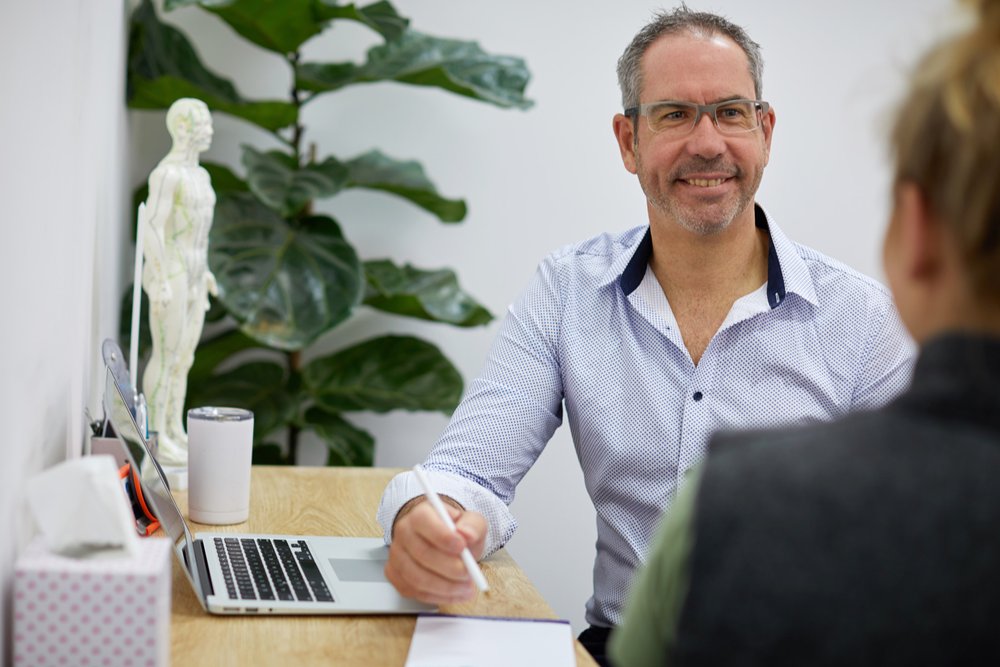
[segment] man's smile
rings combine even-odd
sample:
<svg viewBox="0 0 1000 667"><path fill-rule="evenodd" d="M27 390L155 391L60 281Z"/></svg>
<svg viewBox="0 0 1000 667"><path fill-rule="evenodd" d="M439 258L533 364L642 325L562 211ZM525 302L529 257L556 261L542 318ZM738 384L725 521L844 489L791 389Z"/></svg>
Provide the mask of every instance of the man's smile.
<svg viewBox="0 0 1000 667"><path fill-rule="evenodd" d="M717 178L709 179L693 178L691 179L680 179L684 182L690 185L701 187L714 187L720 185L725 182L728 178Z"/></svg>

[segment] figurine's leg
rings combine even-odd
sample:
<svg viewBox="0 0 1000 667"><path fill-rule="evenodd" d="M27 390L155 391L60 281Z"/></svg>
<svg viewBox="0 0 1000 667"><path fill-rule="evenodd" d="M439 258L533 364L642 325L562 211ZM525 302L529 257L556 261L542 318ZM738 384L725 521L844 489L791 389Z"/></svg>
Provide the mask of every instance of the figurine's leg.
<svg viewBox="0 0 1000 667"><path fill-rule="evenodd" d="M184 305L181 299L173 298L169 302L151 305L150 324L153 335L153 351L143 379L143 390L146 398L151 430L157 431L160 463L165 465L180 466L186 465L186 443L177 441L175 423L180 408L174 400L175 386L178 382L176 361L177 349L184 323L183 313ZM175 289L173 295L184 295ZM187 381L185 376L180 381Z"/></svg>
<svg viewBox="0 0 1000 667"><path fill-rule="evenodd" d="M197 297L188 299L184 320L184 326L180 332L176 354L173 359L175 366L173 371L177 381L171 384L170 400L173 411L168 426L171 430L171 435L177 442L186 444L187 440L184 424L184 408L186 401L188 375L193 364L196 349L203 327L205 311L202 304L205 300L203 294Z"/></svg>

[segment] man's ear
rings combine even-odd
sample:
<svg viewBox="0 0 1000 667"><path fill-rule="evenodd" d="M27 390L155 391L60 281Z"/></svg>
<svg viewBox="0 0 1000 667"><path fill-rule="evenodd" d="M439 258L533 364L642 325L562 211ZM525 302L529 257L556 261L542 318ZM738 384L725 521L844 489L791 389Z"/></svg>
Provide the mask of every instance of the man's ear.
<svg viewBox="0 0 1000 667"><path fill-rule="evenodd" d="M941 227L937 222L923 192L913 183L903 182L898 185L896 195L896 209L898 228L896 241L899 245L899 256L905 275L911 279L923 282L935 279L943 270L945 248Z"/></svg>
<svg viewBox="0 0 1000 667"><path fill-rule="evenodd" d="M776 121L776 116L773 107L769 107L768 112L762 119L762 130L764 138L765 152L765 167L769 161L769 156L774 126Z"/></svg>
<svg viewBox="0 0 1000 667"><path fill-rule="evenodd" d="M635 124L632 119L622 114L615 114L613 121L613 128L619 147L624 166L630 173L635 174L637 170L635 152Z"/></svg>

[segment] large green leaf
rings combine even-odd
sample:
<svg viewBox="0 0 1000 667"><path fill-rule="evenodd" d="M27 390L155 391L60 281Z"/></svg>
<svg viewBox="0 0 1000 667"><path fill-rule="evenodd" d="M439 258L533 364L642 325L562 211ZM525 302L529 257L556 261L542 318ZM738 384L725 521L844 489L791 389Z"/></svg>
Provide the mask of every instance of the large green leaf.
<svg viewBox="0 0 1000 667"><path fill-rule="evenodd" d="M266 49L283 55L296 52L303 43L323 30L325 22L317 20L316 11L317 0L242 0L193 2L173 0L166 3L164 8L169 9L183 5L198 4L204 9L216 14L244 38Z"/></svg>
<svg viewBox="0 0 1000 667"><path fill-rule="evenodd" d="M451 269L422 270L407 264L401 267L388 260L374 260L363 262L368 286L364 303L374 308L395 314L467 327L485 324L492 320L492 315L460 288L455 273Z"/></svg>
<svg viewBox="0 0 1000 667"><path fill-rule="evenodd" d="M323 18L352 20L362 23L380 34L387 41L399 39L405 32L409 24L409 20L400 16L390 2L384 1L376 2L361 8L354 4L339 5L331 0L321 0L319 13Z"/></svg>
<svg viewBox="0 0 1000 667"><path fill-rule="evenodd" d="M302 372L305 389L319 406L330 412L361 410L384 412L396 409L440 411L449 414L456 407L462 391L462 380L459 373L434 345L414 337L402 336L387 336L372 339L309 363Z"/></svg>
<svg viewBox="0 0 1000 667"><path fill-rule="evenodd" d="M378 32L387 39L396 39L405 29L409 22L398 14L389 2L379 2L360 8L353 4L343 5L321 0L166 0L165 7L168 11L183 6L197 5L217 15L243 37L265 49L284 55L298 51L302 44L322 31L332 19L346 19L359 22Z"/></svg>
<svg viewBox="0 0 1000 667"><path fill-rule="evenodd" d="M312 431L323 440L328 449L327 466L372 466L374 459L374 439L369 433L353 425L337 414L329 412L314 406L305 413L303 427Z"/></svg>
<svg viewBox="0 0 1000 667"><path fill-rule="evenodd" d="M392 80L416 85L436 87L502 107L528 108L533 103L523 96L530 75L522 58L485 53L476 42L439 38L408 30L398 39L368 50L367 62L360 66L343 63L324 64L316 63L303 63L296 68L297 85L303 89L319 92L335 90L354 83Z"/></svg>
<svg viewBox="0 0 1000 667"><path fill-rule="evenodd" d="M283 215L289 217L299 212L313 199L332 196L344 188L348 179L348 168L333 157L327 158L324 162L299 167L292 157L279 151L259 152L248 145L244 145L242 161L247 171L247 181L252 192L263 202Z"/></svg>
<svg viewBox="0 0 1000 667"><path fill-rule="evenodd" d="M209 173L213 189L217 195L226 193L239 192L245 192L249 190L248 184L237 176L227 165L207 161L203 161L201 164Z"/></svg>
<svg viewBox="0 0 1000 667"><path fill-rule="evenodd" d="M252 465L288 465L293 464L284 452L280 444L267 442L269 443L255 443L252 452Z"/></svg>
<svg viewBox="0 0 1000 667"><path fill-rule="evenodd" d="M432 213L444 222L458 222L465 218L467 208L464 201L445 198L438 194L434 185L426 176L421 165L415 161L403 161L392 159L376 149L343 163L348 173L348 187L359 187L384 191L404 198Z"/></svg>
<svg viewBox="0 0 1000 667"><path fill-rule="evenodd" d="M187 401L188 407L199 406L235 407L250 410L254 413L254 440L258 441L277 429L285 425L294 418L297 402L286 388L285 371L281 366L268 362L249 362L232 370L215 375L203 382L189 387Z"/></svg>
<svg viewBox="0 0 1000 667"><path fill-rule="evenodd" d="M273 131L295 124L298 118L297 108L289 102L269 101L254 102L243 99L231 82L210 72L201 62L191 44L181 32L159 21L150 0L144 0L133 12L130 23L127 99L129 106L134 108L165 109L180 97L194 97L202 100L214 111L221 111L244 119L266 129Z"/></svg>
<svg viewBox="0 0 1000 667"><path fill-rule="evenodd" d="M313 216L294 221L285 220L250 194L233 194L219 197L210 236L209 264L219 284L219 298L247 335L270 346L285 350L299 350L348 317L362 296L363 282L361 262L333 219L325 216Z"/></svg>
<svg viewBox="0 0 1000 667"><path fill-rule="evenodd" d="M206 312L205 317L205 324L219 322L227 316L227 312L219 300L210 295L209 296L209 308Z"/></svg>
<svg viewBox="0 0 1000 667"><path fill-rule="evenodd" d="M260 347L260 343L238 330L228 330L202 340L197 347L194 361L188 374L188 383L195 384L207 381L221 363L239 352Z"/></svg>

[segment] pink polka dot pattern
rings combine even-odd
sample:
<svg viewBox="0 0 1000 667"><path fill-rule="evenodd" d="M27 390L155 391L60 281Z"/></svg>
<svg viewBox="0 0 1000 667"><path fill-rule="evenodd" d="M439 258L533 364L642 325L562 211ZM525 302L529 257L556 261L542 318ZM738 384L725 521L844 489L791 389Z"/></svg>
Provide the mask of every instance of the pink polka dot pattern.
<svg viewBox="0 0 1000 667"><path fill-rule="evenodd" d="M171 544L165 537L140 540L138 554L131 558L74 559L47 553L40 538L32 542L16 562L14 583L14 667L166 667L169 663L169 633L171 593Z"/></svg>

